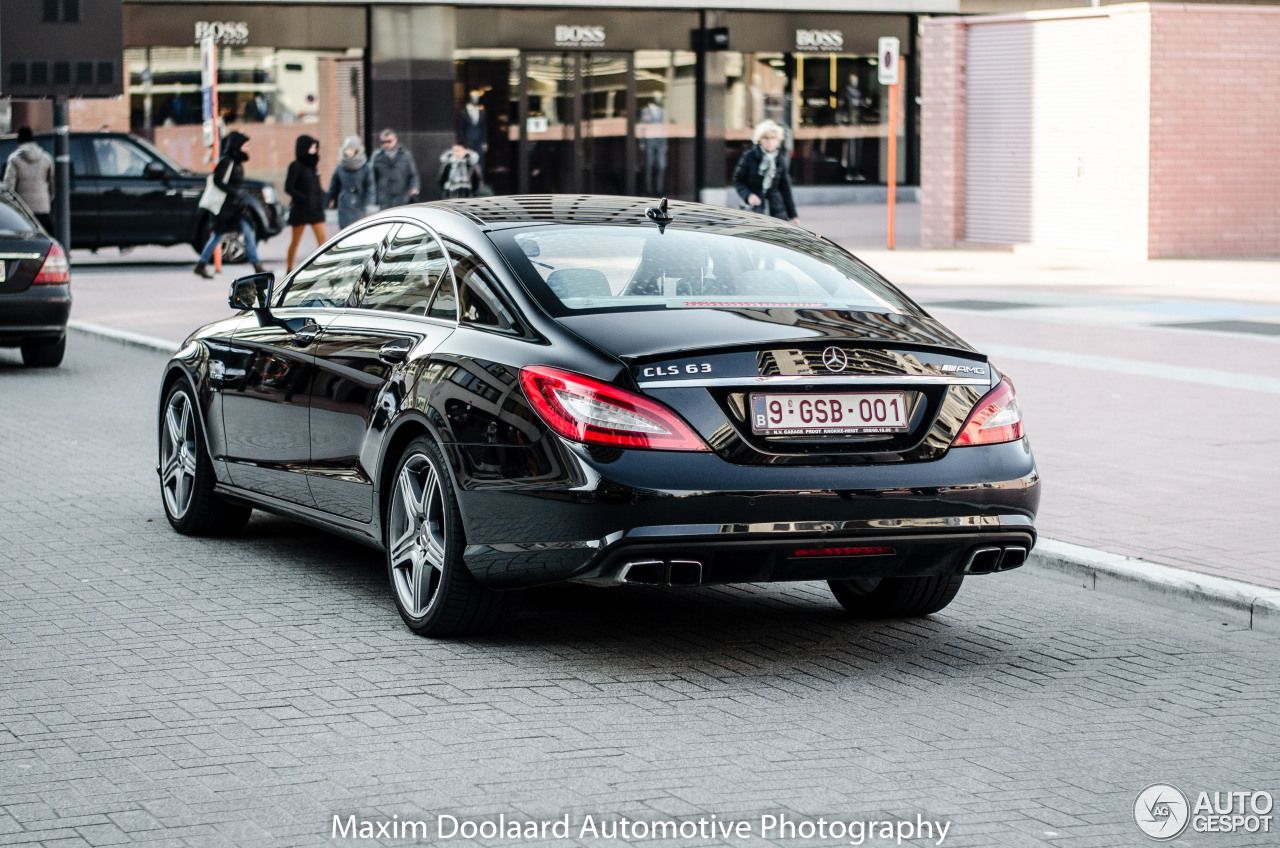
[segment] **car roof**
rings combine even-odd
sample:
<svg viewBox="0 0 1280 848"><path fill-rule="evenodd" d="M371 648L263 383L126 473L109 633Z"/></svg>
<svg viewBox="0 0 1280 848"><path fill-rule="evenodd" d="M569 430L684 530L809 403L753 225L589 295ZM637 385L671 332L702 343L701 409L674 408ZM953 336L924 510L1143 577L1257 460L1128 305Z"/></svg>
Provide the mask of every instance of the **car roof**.
<svg viewBox="0 0 1280 848"><path fill-rule="evenodd" d="M659 204L658 199L622 196L557 194L553 195L517 195L443 200L433 202L428 206L446 209L469 219L482 227L492 228L535 223L558 224L655 224L646 214L646 210ZM668 215L682 228L770 227L790 227L784 221L726 207L671 199L668 203Z"/></svg>

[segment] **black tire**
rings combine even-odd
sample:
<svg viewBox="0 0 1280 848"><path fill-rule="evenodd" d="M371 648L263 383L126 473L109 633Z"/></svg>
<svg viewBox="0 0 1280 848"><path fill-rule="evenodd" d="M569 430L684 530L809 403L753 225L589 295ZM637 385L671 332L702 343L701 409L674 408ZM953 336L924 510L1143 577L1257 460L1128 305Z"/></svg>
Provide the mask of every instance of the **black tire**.
<svg viewBox="0 0 1280 848"><path fill-rule="evenodd" d="M502 621L509 595L481 586L463 563L465 537L451 477L439 448L429 437L419 437L407 446L395 468L383 521L388 575L393 598L404 623L418 635L432 637L465 636L490 632Z"/></svg>
<svg viewBox="0 0 1280 848"><path fill-rule="evenodd" d="M211 461L206 451L198 405L190 388L185 382L179 381L169 391L161 408L159 424L159 460L162 503L169 522L178 532L188 535L213 535L234 533L244 527L252 512L250 507L229 502L213 491L216 480Z"/></svg>
<svg viewBox="0 0 1280 848"><path fill-rule="evenodd" d="M960 589L964 574L939 575L941 576L827 581L835 597L851 615L861 618L904 618L924 616L940 611L952 601Z"/></svg>
<svg viewBox="0 0 1280 848"><path fill-rule="evenodd" d="M23 341L20 346L24 364L33 367L56 367L60 365L64 357L65 352L66 338L65 334L55 340L45 339Z"/></svg>

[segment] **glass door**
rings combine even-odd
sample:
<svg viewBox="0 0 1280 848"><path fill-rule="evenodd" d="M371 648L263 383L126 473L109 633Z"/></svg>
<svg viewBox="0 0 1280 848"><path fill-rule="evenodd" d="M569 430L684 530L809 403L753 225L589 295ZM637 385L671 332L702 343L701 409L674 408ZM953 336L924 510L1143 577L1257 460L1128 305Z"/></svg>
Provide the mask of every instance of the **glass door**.
<svg viewBox="0 0 1280 848"><path fill-rule="evenodd" d="M633 193L635 184L634 122L629 105L634 98L630 54L584 53L522 53L523 132L519 139L524 165L520 174L520 190L535 193Z"/></svg>

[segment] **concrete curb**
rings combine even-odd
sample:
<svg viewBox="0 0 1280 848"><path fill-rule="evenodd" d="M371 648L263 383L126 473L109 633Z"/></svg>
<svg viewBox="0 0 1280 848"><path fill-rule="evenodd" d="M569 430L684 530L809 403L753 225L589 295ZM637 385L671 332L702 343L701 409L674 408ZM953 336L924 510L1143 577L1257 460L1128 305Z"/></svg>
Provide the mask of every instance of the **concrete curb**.
<svg viewBox="0 0 1280 848"><path fill-rule="evenodd" d="M1231 625L1280 635L1280 590L1200 573L1041 537L1028 561L1030 567L1055 572L1084 588L1169 606L1186 605L1196 611L1224 617Z"/></svg>
<svg viewBox="0 0 1280 848"><path fill-rule="evenodd" d="M125 345L141 347L160 352L170 354L176 353L181 346L180 342L173 341L147 335L121 330L90 322L71 320L67 325L69 329L112 340Z"/></svg>
<svg viewBox="0 0 1280 848"><path fill-rule="evenodd" d="M1027 567L1054 573L1083 588L1170 606L1186 605L1201 613L1210 611L1239 627L1280 635L1280 590L1213 576L1041 537L1029 558ZM119 330L90 322L70 321L67 328L129 345L173 355L180 347L180 342Z"/></svg>

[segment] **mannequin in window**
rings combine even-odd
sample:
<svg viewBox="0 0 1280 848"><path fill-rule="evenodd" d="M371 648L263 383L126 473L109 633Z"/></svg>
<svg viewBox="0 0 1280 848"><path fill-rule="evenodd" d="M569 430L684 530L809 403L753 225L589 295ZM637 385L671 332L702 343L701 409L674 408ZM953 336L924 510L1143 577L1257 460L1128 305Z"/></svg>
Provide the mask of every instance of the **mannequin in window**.
<svg viewBox="0 0 1280 848"><path fill-rule="evenodd" d="M663 93L654 93L652 101L641 110L638 118L639 123L649 125L648 132L640 137L640 148L643 171L643 189L646 193L656 196L664 193L668 146L667 127L667 118L663 103Z"/></svg>
<svg viewBox="0 0 1280 848"><path fill-rule="evenodd" d="M480 103L481 91L472 90L467 102L459 113L456 137L462 141L466 148L479 154L478 166L482 174L484 167L484 158L488 148L486 116L485 109Z"/></svg>
<svg viewBox="0 0 1280 848"><path fill-rule="evenodd" d="M861 91L857 74L850 74L841 99L840 108L841 122L854 127L863 123L862 113L866 103ZM863 181L865 177L860 170L863 139L854 135L852 130L850 136L845 139L841 153L841 160L845 181Z"/></svg>

